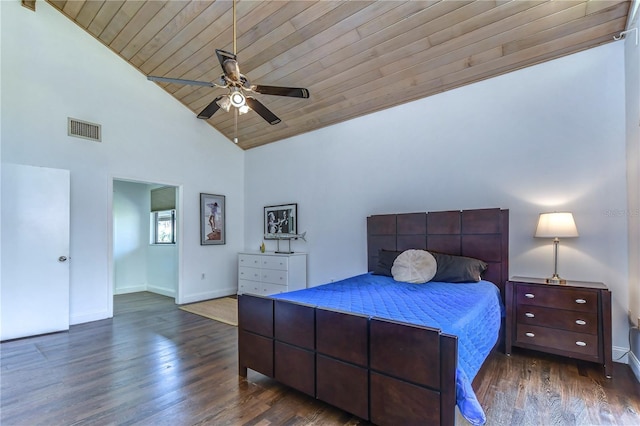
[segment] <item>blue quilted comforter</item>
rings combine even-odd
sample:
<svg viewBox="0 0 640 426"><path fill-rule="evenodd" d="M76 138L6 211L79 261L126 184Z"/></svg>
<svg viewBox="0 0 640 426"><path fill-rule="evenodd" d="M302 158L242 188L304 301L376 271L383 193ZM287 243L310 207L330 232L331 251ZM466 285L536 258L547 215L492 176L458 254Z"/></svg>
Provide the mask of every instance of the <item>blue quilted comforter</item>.
<svg viewBox="0 0 640 426"><path fill-rule="evenodd" d="M478 372L485 359L497 341L501 323L502 307L499 290L495 285L487 281L466 284L434 282L423 284L413 284L398 282L387 276L375 275L368 273L329 284L271 296L275 298L304 303L326 308L340 310L438 328L443 332L458 336L457 393L457 404L462 415L473 425L485 424L486 418L471 386L471 382Z"/></svg>

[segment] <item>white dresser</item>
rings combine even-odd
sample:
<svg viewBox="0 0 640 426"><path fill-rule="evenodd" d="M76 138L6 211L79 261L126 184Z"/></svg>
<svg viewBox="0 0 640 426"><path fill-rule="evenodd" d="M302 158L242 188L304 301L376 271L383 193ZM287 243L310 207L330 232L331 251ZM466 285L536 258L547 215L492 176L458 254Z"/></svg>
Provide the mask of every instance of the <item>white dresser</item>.
<svg viewBox="0 0 640 426"><path fill-rule="evenodd" d="M262 295L267 295L302 289L307 287L306 269L307 253L278 254L270 252L240 252L238 259L238 294L248 293Z"/></svg>

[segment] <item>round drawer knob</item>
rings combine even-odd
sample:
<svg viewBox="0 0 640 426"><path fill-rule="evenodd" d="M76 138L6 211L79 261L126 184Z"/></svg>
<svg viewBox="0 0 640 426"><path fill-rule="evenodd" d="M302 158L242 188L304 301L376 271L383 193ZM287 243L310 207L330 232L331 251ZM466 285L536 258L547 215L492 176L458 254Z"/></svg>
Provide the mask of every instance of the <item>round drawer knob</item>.
<svg viewBox="0 0 640 426"><path fill-rule="evenodd" d="M535 337L535 334L530 332L528 332L524 334L528 337Z"/></svg>
<svg viewBox="0 0 640 426"><path fill-rule="evenodd" d="M579 304L583 304L587 303L585 299L576 299L575 302Z"/></svg>
<svg viewBox="0 0 640 426"><path fill-rule="evenodd" d="M579 346L584 347L588 345L584 342L581 341L577 341L575 342L577 346Z"/></svg>
<svg viewBox="0 0 640 426"><path fill-rule="evenodd" d="M578 319L578 320L575 321L576 324L581 325L586 325L586 321Z"/></svg>
<svg viewBox="0 0 640 426"><path fill-rule="evenodd" d="M530 293L526 293L525 296L527 298L533 299L535 296L535 295Z"/></svg>
<svg viewBox="0 0 640 426"><path fill-rule="evenodd" d="M533 318L536 316L533 313L527 312L526 311L525 316L528 318Z"/></svg>

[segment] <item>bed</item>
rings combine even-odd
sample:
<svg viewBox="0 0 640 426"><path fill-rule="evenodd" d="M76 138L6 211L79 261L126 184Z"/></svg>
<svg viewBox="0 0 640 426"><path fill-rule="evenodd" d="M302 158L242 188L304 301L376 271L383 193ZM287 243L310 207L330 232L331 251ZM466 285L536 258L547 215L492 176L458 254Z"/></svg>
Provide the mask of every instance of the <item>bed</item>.
<svg viewBox="0 0 640 426"><path fill-rule="evenodd" d="M371 422L379 425L414 424L455 424L456 404L471 423L482 424L484 416L471 387L471 381L499 335L500 313L492 312L487 318L464 325L454 325L439 317L426 322L413 315L396 316L398 312L412 311L406 304L426 296L416 294L418 287L434 289L446 295L448 284L463 294L484 286L499 300L508 275L508 209L470 210L369 216L367 220L368 273L339 282L270 297L239 295L239 375L246 377L248 369L256 371ZM401 252L410 248L481 259L488 264L482 282L475 284L449 284L436 282L426 285L398 284L391 277L370 274L378 267L382 250ZM470 361L458 357L477 349L469 348L468 335L473 335L485 328L491 328L492 337L486 339L480 358ZM390 313L381 308L371 308L375 298L386 301L403 300ZM391 287L400 289L406 296L384 293ZM353 291L357 292L366 301L353 303ZM383 295L367 296L372 288L382 289ZM349 292L335 297L349 286Z"/></svg>

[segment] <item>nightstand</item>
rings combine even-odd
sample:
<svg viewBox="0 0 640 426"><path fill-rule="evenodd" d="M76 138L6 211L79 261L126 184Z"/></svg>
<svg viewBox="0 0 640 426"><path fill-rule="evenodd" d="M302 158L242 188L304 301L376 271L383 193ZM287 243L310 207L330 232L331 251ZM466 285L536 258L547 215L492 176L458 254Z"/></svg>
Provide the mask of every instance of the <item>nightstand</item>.
<svg viewBox="0 0 640 426"><path fill-rule="evenodd" d="M506 284L505 293L506 315L505 352L509 356L513 346L525 348L599 363L604 366L604 373L607 378L611 378L613 366L612 362L611 293L603 283L570 281L565 284L547 284L544 279L517 277L512 277Z"/></svg>

